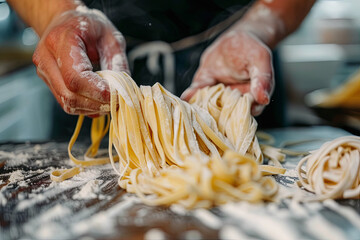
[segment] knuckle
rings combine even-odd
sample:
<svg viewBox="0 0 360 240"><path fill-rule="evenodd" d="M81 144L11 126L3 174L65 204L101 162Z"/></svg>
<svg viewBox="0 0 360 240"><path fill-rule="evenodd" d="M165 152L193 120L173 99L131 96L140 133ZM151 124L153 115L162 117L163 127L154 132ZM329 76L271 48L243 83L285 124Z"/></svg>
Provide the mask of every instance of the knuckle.
<svg viewBox="0 0 360 240"><path fill-rule="evenodd" d="M40 56L39 49L36 49L32 57L32 60L36 67L37 66L38 66L40 62L41 57Z"/></svg>
<svg viewBox="0 0 360 240"><path fill-rule="evenodd" d="M60 103L64 111L69 114L74 114L78 111L76 110L77 108L78 100L75 94L65 94L60 97L61 101L61 103Z"/></svg>
<svg viewBox="0 0 360 240"><path fill-rule="evenodd" d="M259 51L261 55L262 56L267 59L271 59L272 57L272 55L270 49L269 50L266 46L261 48L260 49Z"/></svg>
<svg viewBox="0 0 360 240"><path fill-rule="evenodd" d="M126 47L126 42L124 37L122 33L118 31L114 31L113 34L115 40L115 44L119 46L120 49L125 49Z"/></svg>
<svg viewBox="0 0 360 240"><path fill-rule="evenodd" d="M74 74L77 74L71 71L70 71L65 74L64 75L63 77L65 85L67 88L69 90L74 93L78 92L79 88L79 86L76 75Z"/></svg>
<svg viewBox="0 0 360 240"><path fill-rule="evenodd" d="M54 30L50 31L45 37L45 45L51 49L53 49L53 48L55 44L59 38L59 35L55 28Z"/></svg>

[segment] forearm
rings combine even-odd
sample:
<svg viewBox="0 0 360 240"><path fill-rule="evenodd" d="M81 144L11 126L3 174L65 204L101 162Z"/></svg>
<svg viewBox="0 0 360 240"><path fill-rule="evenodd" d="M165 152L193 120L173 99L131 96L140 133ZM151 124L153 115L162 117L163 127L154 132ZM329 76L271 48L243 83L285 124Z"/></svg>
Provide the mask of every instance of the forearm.
<svg viewBox="0 0 360 240"><path fill-rule="evenodd" d="M10 5L26 23L34 29L40 37L43 34L46 28L50 23L53 18L68 10L75 9L78 5L82 4L81 1L67 0L9 0L7 1Z"/></svg>
<svg viewBox="0 0 360 240"><path fill-rule="evenodd" d="M267 0L258 0L248 11L242 19L233 26L230 30L245 30L251 32L271 48L273 48L284 38L295 30L300 24L308 13L315 2L315 0L275 0L271 1Z"/></svg>

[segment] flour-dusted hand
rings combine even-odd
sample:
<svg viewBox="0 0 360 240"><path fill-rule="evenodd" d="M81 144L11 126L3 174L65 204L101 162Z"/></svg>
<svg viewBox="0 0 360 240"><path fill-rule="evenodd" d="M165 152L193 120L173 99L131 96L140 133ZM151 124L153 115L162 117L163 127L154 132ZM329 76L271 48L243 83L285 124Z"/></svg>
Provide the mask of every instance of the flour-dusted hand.
<svg viewBox="0 0 360 240"><path fill-rule="evenodd" d="M125 53L125 42L123 36L112 24L103 13L97 10L91 10L83 6L79 6L74 10L70 10L63 13L53 19L42 35L39 43L33 57L33 61L37 68L38 75L44 80L51 90L57 100L65 111L70 114L79 114L92 115L101 114L109 111L109 100L110 96L108 86L106 82L93 71L106 69L129 72L128 65Z"/></svg>
<svg viewBox="0 0 360 240"><path fill-rule="evenodd" d="M182 96L184 99L189 100L194 93L199 89L205 86L211 86L219 83L223 83L229 87L238 89L242 93L250 92L254 99L252 114L256 115L260 114L264 106L269 103L270 97L274 88L274 83L272 61L271 53L268 47L263 44L256 36L244 31L230 31L215 41L202 55L199 68L195 75L191 86L186 90Z"/></svg>
<svg viewBox="0 0 360 240"><path fill-rule="evenodd" d="M182 98L188 101L199 88L213 85L219 83L223 83L226 85L239 90L243 93L249 92L253 96L252 115L259 115L269 102L274 89L274 77L272 63L272 58L270 49L275 47L281 40L296 29L314 4L315 0L274 0L270 1L266 0L257 0L250 8L242 18L221 35L216 40L204 53L201 58L200 65L193 79L191 86L183 93Z"/></svg>

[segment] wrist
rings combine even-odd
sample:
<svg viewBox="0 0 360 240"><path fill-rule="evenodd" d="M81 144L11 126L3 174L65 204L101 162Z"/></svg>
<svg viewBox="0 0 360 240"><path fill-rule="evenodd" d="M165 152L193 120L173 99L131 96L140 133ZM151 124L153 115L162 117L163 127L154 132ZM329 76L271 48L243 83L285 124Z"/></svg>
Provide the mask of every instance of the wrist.
<svg viewBox="0 0 360 240"><path fill-rule="evenodd" d="M286 27L284 23L271 9L266 6L262 4L258 4L237 23L228 30L232 31L245 32L249 33L253 35L270 48L274 48L279 41L286 35Z"/></svg>
<svg viewBox="0 0 360 240"><path fill-rule="evenodd" d="M41 37L47 28L51 23L52 21L60 16L66 12L73 10L77 10L75 9L80 5L84 5L79 1L59 1L58 4L54 4L53 1L49 0L45 5L43 10L48 12L45 14L40 14L35 18L33 23L29 23L35 30L38 34Z"/></svg>

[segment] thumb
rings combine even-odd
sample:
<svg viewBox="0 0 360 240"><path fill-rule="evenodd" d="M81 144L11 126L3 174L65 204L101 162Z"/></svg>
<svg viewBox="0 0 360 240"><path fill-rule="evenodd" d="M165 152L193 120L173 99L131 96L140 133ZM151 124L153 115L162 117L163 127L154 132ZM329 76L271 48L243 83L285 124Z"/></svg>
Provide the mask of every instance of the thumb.
<svg viewBox="0 0 360 240"><path fill-rule="evenodd" d="M112 32L108 31L105 35L99 47L100 59L101 70L111 70L119 72L124 71L130 74L128 63L125 50L126 46L124 38L120 32L116 31Z"/></svg>
<svg viewBox="0 0 360 240"><path fill-rule="evenodd" d="M273 90L269 89L269 77L267 76L257 76L259 77L252 78L251 81L250 91L256 103L263 105L265 105L269 104L270 100L270 96L272 91Z"/></svg>
<svg viewBox="0 0 360 240"><path fill-rule="evenodd" d="M190 100L199 88L196 88L191 86L188 88L182 93L180 98L183 100L188 101Z"/></svg>
<svg viewBox="0 0 360 240"><path fill-rule="evenodd" d="M258 64L253 66L250 70L250 80L251 78L250 87L250 91L254 98L256 103L260 104L261 105L265 105L269 104L270 100L274 87L275 84L273 74L273 69L272 64L270 60L266 59L266 60L259 61L256 63Z"/></svg>

